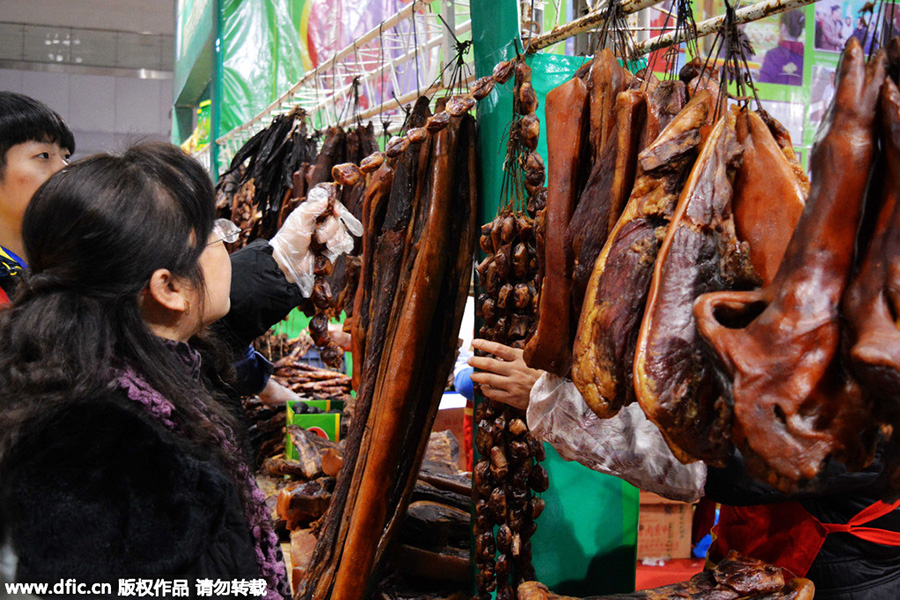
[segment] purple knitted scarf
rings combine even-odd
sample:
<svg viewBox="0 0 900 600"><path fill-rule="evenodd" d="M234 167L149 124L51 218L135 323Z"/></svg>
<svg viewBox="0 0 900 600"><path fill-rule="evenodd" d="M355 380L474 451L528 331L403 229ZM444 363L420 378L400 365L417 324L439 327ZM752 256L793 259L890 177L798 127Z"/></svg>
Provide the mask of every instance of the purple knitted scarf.
<svg viewBox="0 0 900 600"><path fill-rule="evenodd" d="M238 473L231 473L239 488L249 489L253 502L244 502L244 511L255 546L257 564L261 575L267 582L265 598L269 600L282 600L290 597L286 574L286 570L277 536L273 530L264 496L247 465L242 461L236 461ZM126 392L129 399L139 405L150 415L169 430L180 433L173 416L176 407L129 366L115 369L115 382ZM200 378L200 354L186 344L166 341L167 345L185 366L193 378ZM232 435L221 426L214 425L215 437L227 453L238 456L240 451L232 441ZM243 499L247 494L240 494Z"/></svg>

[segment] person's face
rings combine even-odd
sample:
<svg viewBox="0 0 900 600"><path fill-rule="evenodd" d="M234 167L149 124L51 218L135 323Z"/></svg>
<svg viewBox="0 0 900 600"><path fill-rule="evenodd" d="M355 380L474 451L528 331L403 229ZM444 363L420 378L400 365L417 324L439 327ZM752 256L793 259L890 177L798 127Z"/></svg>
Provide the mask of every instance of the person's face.
<svg viewBox="0 0 900 600"><path fill-rule="evenodd" d="M202 304L203 310L200 316L201 325L204 327L225 316L230 309L231 263L225 244L221 237L214 231L210 236L206 247L199 260L205 283L205 297Z"/></svg>
<svg viewBox="0 0 900 600"><path fill-rule="evenodd" d="M6 165L0 174L0 219L9 226L19 229L26 208L36 190L48 179L67 164L70 155L69 151L52 142L27 141L13 146L8 151L6 157Z"/></svg>

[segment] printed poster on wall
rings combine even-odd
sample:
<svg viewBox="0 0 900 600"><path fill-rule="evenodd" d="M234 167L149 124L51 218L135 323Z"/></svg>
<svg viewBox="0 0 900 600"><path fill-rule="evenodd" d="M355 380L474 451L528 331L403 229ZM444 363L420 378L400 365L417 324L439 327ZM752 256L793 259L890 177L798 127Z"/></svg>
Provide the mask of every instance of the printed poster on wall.
<svg viewBox="0 0 900 600"><path fill-rule="evenodd" d="M867 53L877 49L882 26L889 31L900 32L900 6L884 2L879 16L877 4L874 14L865 10L873 5L865 0L820 0L814 4L772 16L741 26L753 49L753 54L747 57L748 65L764 109L781 122L789 131L795 148L803 164L807 165L809 151L834 92L834 76L841 51L850 37L855 36L862 42ZM695 6L695 19L699 21L726 13L724 0L700 0ZM660 51L652 55L651 62L655 71L665 71L664 53ZM666 22L665 14L658 11L651 19L651 27L662 28ZM711 48L714 36L709 36L700 41L701 55L706 56ZM683 51L679 57L678 68L684 63ZM671 11L672 1L664 3ZM670 19L667 27L673 27Z"/></svg>

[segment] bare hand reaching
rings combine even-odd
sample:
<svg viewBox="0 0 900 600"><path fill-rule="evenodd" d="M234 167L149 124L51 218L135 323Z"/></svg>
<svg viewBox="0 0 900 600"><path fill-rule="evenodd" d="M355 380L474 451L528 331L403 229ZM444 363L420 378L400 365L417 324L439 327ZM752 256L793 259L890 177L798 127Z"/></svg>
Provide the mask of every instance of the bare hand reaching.
<svg viewBox="0 0 900 600"><path fill-rule="evenodd" d="M472 375L472 381L481 385L483 395L492 400L505 403L523 410L527 408L531 389L537 380L545 372L528 367L524 362L522 350L509 347L502 344L481 339L475 339L472 343L473 347L494 356L476 356L469 359L468 364L477 370Z"/></svg>

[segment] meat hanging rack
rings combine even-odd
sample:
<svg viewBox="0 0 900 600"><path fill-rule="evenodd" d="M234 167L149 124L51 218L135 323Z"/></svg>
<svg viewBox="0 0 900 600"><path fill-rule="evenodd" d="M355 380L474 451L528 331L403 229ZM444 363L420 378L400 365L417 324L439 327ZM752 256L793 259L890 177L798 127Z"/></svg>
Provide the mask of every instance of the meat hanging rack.
<svg viewBox="0 0 900 600"><path fill-rule="evenodd" d="M307 111L314 126L321 129L331 125L345 126L355 121L377 117L387 131L396 133L406 117L402 107L420 96L446 89L451 85L466 86L475 79L470 55L463 66L464 76L451 83L447 73L456 59L455 49L460 41L471 37L470 0L441 1L440 13L432 11L435 0L415 0L310 71L265 109L248 121L217 139L222 167L228 165L235 152L256 133L266 127L276 115L286 113L298 105ZM564 24L558 24L548 32L527 37L525 41L526 52L533 53L578 35L602 28L607 2L598 2L588 14ZM735 23L742 24L812 4L818 0L765 0L736 9ZM683 41L681 33L670 31L637 42L637 53L645 54ZM622 13L633 16L646 9L652 9L663 0L622 0ZM697 23L697 36L701 37L717 32L725 20L724 14ZM359 112L354 100L362 95L369 99L369 107ZM634 27L635 32L644 32L646 28ZM523 0L519 3L524 7L530 2Z"/></svg>
<svg viewBox="0 0 900 600"><path fill-rule="evenodd" d="M556 27L547 33L531 37L526 44L528 52L535 52L582 33L588 32L602 27L604 14L608 2L600 2L587 14L570 22ZM758 20L765 17L815 3L818 0L766 0L740 8L735 13L735 20L738 25ZM639 43L637 47L639 52L645 54L664 47L679 43L683 39L676 39L676 33L672 31ZM697 23L697 36L702 37L717 32L726 18L723 14ZM626 14L633 14L657 4L662 0L622 0L622 11Z"/></svg>
<svg viewBox="0 0 900 600"><path fill-rule="evenodd" d="M267 127L275 116L286 113L298 105L307 111L312 126L322 130L331 125L346 126L356 121L376 117L392 133L399 130L405 117L402 107L421 95L447 88L451 85L466 85L473 80L474 72L470 53L466 64L468 76L453 82L449 76L457 57L456 43L471 37L471 20L469 16L469 0L442 1L438 12L436 0L414 0L307 73L283 94L253 118L218 138L220 168L227 166L236 151L257 132ZM359 112L356 98L365 98L368 106Z"/></svg>

